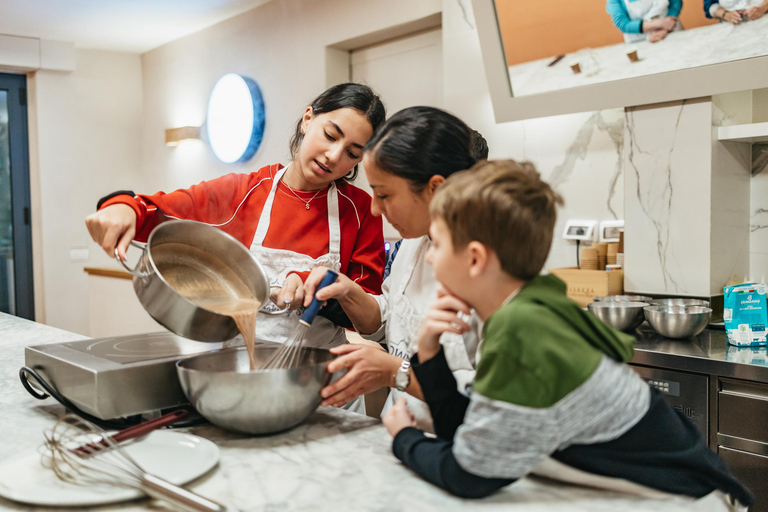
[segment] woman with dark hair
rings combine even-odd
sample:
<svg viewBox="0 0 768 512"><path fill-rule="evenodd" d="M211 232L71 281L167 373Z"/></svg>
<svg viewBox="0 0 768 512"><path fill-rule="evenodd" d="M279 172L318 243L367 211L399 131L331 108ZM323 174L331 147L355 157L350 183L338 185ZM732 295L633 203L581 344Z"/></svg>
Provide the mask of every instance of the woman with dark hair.
<svg viewBox="0 0 768 512"><path fill-rule="evenodd" d="M292 162L286 167L276 163L249 174L230 174L167 194L139 195L122 190L99 201L98 211L87 218L86 223L92 237L111 257L116 249L123 260L130 240L145 241L154 227L167 219L190 219L214 225L238 239L254 253L280 291L272 296L274 301L293 310L293 315L261 316L256 327L256 339L283 342L289 338L298 324L298 309L304 298L303 281L312 269L320 266L331 268L353 280L369 293L380 293L384 258L384 247L381 220L370 213L371 198L367 193L347 182L355 177L365 144L385 120L385 109L379 97L367 86L346 82L329 88L311 103L297 123L290 145ZM333 308L326 308L312 325L311 346L329 347L344 343L344 316L333 315Z"/></svg>
<svg viewBox="0 0 768 512"><path fill-rule="evenodd" d="M455 116L432 107L413 107L401 111L392 116L366 144L363 160L366 174L373 192L372 213L377 216L384 215L404 239L379 296L372 294L347 277L342 277L335 283L317 292L317 297L322 300L337 299L359 333L379 337L384 330L388 352L362 345L349 345L332 349L339 357L327 365L329 373L347 368L344 376L321 391L324 405L338 406L356 397L386 386L392 387L384 413L399 396L405 396L421 428L431 429L431 417L425 403L421 401L421 389L409 369L410 357L416 347L418 331L431 303L437 298L439 285L424 257L431 243L428 234L430 224L429 205L436 190L451 174L471 167L476 161L472 147L473 130ZM468 320L473 330L463 335L447 333L440 339L460 391L472 380L474 359L480 332L479 323L474 315ZM327 270L317 267L305 282L305 299L312 295Z"/></svg>

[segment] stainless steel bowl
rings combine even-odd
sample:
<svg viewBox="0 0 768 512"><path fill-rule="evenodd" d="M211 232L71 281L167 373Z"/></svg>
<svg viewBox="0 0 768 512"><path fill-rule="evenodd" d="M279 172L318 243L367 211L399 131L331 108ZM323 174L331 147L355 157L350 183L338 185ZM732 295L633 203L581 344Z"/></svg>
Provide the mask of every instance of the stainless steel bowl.
<svg viewBox="0 0 768 512"><path fill-rule="evenodd" d="M608 296L604 296L596 297L592 300L595 302L645 302L650 304L653 300L651 297L639 295L612 295Z"/></svg>
<svg viewBox="0 0 768 512"><path fill-rule="evenodd" d="M303 348L300 366L292 369L249 371L249 360L245 347L235 347L188 358L177 363L177 371L183 391L198 412L212 423L224 428L250 434L263 434L283 431L300 423L313 413L321 401L319 390L330 382L332 376L326 371L327 363L336 357L327 350L315 348ZM265 362L279 346L275 345L256 346L256 364Z"/></svg>
<svg viewBox="0 0 768 512"><path fill-rule="evenodd" d="M630 302L609 301L605 302L593 302L588 305L588 310L597 316L599 319L617 329L624 331L634 331L644 320L643 309L650 304L643 302Z"/></svg>
<svg viewBox="0 0 768 512"><path fill-rule="evenodd" d="M711 317L712 309L707 307L699 306L651 305L644 309L645 317L654 329L660 334L666 337L679 339L693 337L700 333L707 325Z"/></svg>
<svg viewBox="0 0 768 512"><path fill-rule="evenodd" d="M676 298L664 298L662 299L656 299L649 301L651 305L679 306L698 306L709 307L710 303L707 301L698 299Z"/></svg>

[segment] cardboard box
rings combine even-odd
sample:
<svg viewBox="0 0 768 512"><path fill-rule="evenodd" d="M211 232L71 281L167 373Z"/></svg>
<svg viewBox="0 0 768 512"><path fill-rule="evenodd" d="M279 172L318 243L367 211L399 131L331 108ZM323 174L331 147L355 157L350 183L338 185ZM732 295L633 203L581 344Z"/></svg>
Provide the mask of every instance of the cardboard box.
<svg viewBox="0 0 768 512"><path fill-rule="evenodd" d="M623 269L613 270L609 272L604 270L582 270L577 267L567 267L561 268L549 269L549 273L555 275L567 285L567 296L584 308L596 297L601 296L623 294L623 284L624 278Z"/></svg>

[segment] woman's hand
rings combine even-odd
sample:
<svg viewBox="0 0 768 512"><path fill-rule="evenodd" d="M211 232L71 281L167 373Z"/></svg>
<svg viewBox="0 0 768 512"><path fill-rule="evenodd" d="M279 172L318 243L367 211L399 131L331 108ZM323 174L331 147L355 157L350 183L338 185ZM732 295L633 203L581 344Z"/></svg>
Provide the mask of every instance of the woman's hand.
<svg viewBox="0 0 768 512"><path fill-rule="evenodd" d="M311 271L304 283L304 306L308 307L316 293L319 301L326 301L332 299L343 300L352 290L355 287L359 288L359 286L342 273L339 273L337 280L333 283L316 292L318 286L329 269L326 267L317 267Z"/></svg>
<svg viewBox="0 0 768 512"><path fill-rule="evenodd" d="M323 388L320 393L323 400L321 405L338 407L357 397L384 387L389 386L394 375L403 360L377 348L361 345L346 344L330 349L332 353L339 356L328 364L327 370L330 374L346 368L347 372L338 380Z"/></svg>
<svg viewBox="0 0 768 512"><path fill-rule="evenodd" d="M461 316L469 317L471 308L462 300L448 293L441 285L438 290L438 298L430 307L419 333L418 346L419 361L422 363L434 357L440 350L439 337L445 332L452 332L458 334L463 334L469 331L471 327Z"/></svg>
<svg viewBox="0 0 768 512"><path fill-rule="evenodd" d="M651 43L659 42L665 38L669 32L665 30L656 30L651 33L648 37L648 41Z"/></svg>
<svg viewBox="0 0 768 512"><path fill-rule="evenodd" d="M669 32L673 31L677 25L678 21L676 17L670 17L666 17L662 19L660 24L659 29Z"/></svg>
<svg viewBox="0 0 768 512"><path fill-rule="evenodd" d="M273 290L269 298L281 308L284 304L289 310L294 310L301 306L305 299L305 287L299 275L295 273L291 273L286 277L285 284L277 291Z"/></svg>
<svg viewBox="0 0 768 512"><path fill-rule="evenodd" d="M129 206L125 204L114 204L89 215L86 219L86 226L92 238L110 257L114 257L115 247L117 247L120 258L125 261L128 246L135 236L137 219L136 212Z"/></svg>
<svg viewBox="0 0 768 512"><path fill-rule="evenodd" d="M715 12L715 17L722 19L734 25L739 24L742 20L742 14L737 11L728 11L721 7Z"/></svg>
<svg viewBox="0 0 768 512"><path fill-rule="evenodd" d="M768 10L768 2L764 2L762 5L758 6L751 7L747 9L742 14L747 18L751 20L755 20L760 18L764 16Z"/></svg>
<svg viewBox="0 0 768 512"><path fill-rule="evenodd" d="M382 421L392 437L394 437L403 429L407 427L416 427L417 425L414 416L408 408L406 399L402 396L390 409L382 419Z"/></svg>

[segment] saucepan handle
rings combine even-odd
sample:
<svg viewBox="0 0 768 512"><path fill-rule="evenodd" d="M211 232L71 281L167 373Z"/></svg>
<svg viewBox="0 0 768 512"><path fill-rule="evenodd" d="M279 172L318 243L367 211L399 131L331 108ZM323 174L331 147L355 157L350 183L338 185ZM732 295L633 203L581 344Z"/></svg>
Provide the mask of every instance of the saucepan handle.
<svg viewBox="0 0 768 512"><path fill-rule="evenodd" d="M286 304L284 307L276 309L264 309L270 307L275 303L268 303L263 306L259 311L260 314L273 315L280 315L285 313L289 311L289 306ZM280 289L282 286L271 286L269 290L276 289Z"/></svg>
<svg viewBox="0 0 768 512"><path fill-rule="evenodd" d="M148 276L150 274L139 272L138 268L140 261L140 259L137 263L136 269L132 269L120 258L117 247L115 247L115 257L118 262L125 268L127 272L136 277L143 278ZM130 244L140 249L144 252L148 251L147 250L146 244L144 244L131 240Z"/></svg>

